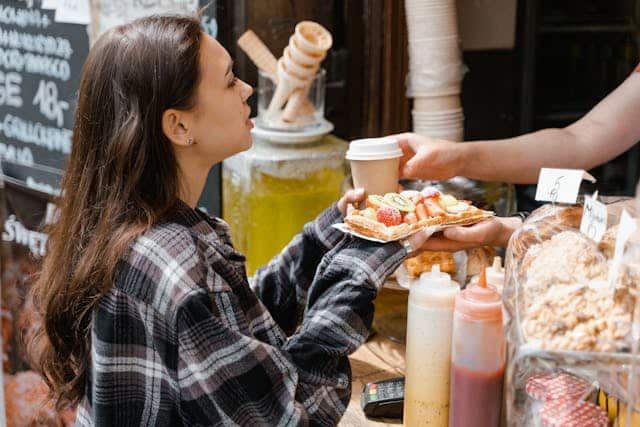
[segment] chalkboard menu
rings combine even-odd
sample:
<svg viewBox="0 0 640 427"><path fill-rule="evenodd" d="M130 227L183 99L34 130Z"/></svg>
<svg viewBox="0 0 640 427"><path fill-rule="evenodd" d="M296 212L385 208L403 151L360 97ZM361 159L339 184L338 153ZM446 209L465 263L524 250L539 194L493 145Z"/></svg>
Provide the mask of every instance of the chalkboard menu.
<svg viewBox="0 0 640 427"><path fill-rule="evenodd" d="M17 180L27 187L56 196L67 157L70 153L75 103L82 67L89 50L90 34L95 38L108 28L150 13L192 13L200 6L210 5L202 18L203 29L215 37L219 34L216 17L217 1L206 0L118 0L119 8L115 8L112 0L95 0L91 3L95 10L89 11L90 0L0 0L0 164L3 175ZM202 203L213 214L220 215L220 172L217 166L211 173ZM90 16L94 21L89 27Z"/></svg>
<svg viewBox="0 0 640 427"><path fill-rule="evenodd" d="M55 10L43 8L40 0L31 1L0 1L0 157L4 174L22 182L27 186L53 195L58 191L59 181L67 157L70 152L75 99L78 88L81 69L89 49L89 40L86 25L55 21Z"/></svg>

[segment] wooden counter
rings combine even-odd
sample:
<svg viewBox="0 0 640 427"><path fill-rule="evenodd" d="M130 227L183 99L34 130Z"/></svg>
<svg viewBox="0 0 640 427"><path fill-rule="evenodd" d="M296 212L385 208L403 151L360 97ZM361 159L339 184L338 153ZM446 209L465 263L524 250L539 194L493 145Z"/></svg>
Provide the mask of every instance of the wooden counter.
<svg viewBox="0 0 640 427"><path fill-rule="evenodd" d="M405 359L405 348L403 344L394 341L388 337L399 334L396 327L392 332L384 329L391 324L401 325L406 315L406 303L408 295L408 291L396 291L384 288L376 301L376 314L374 320L374 327L381 332L374 335L350 357L353 378L351 402L339 425L347 427L372 426L378 427L403 425L400 420L367 419L360 407L360 396L364 385L369 382L396 377L404 375Z"/></svg>

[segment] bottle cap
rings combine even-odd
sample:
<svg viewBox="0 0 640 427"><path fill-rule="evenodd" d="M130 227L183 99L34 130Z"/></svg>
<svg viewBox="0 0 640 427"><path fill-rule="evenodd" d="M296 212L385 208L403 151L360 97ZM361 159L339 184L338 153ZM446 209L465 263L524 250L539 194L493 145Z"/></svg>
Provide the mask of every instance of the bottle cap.
<svg viewBox="0 0 640 427"><path fill-rule="evenodd" d="M493 261L493 265L486 270L487 284L494 286L500 294L503 287L504 287L505 275L505 270L502 266L502 261L500 257L496 256ZM470 282L472 284L477 284L480 275L473 277Z"/></svg>
<svg viewBox="0 0 640 427"><path fill-rule="evenodd" d="M422 273L419 280L419 284L422 286L439 287L449 287L452 281L450 275L446 273L440 271L440 267L439 264L433 264L431 271L425 272Z"/></svg>
<svg viewBox="0 0 640 427"><path fill-rule="evenodd" d="M453 305L455 300L455 296L459 293L460 287L458 283L452 280L449 274L441 272L438 264L434 264L431 271L422 273L417 284L412 285L410 291L411 299L424 306L434 306L443 307L447 306L453 309Z"/></svg>
<svg viewBox="0 0 640 427"><path fill-rule="evenodd" d="M374 138L355 140L350 143L346 156L347 160L365 161L374 160L382 160L398 158L402 157L403 153L398 143L397 139L389 137L383 138Z"/></svg>
<svg viewBox="0 0 640 427"><path fill-rule="evenodd" d="M501 297L495 287L487 284L487 280L486 267L483 267L480 274L477 284L471 284L456 297L455 310L471 320L494 320L501 319L502 315L502 302Z"/></svg>

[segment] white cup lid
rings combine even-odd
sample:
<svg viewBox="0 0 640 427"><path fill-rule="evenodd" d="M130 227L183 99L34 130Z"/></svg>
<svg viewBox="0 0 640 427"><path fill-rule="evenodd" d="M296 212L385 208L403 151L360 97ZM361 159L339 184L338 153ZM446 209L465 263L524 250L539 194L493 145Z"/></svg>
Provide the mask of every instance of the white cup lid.
<svg viewBox="0 0 640 427"><path fill-rule="evenodd" d="M365 161L370 160L382 160L402 157L403 153L398 144L398 141L394 138L371 138L367 139L354 140L349 144L349 148L346 154L346 160L361 160Z"/></svg>

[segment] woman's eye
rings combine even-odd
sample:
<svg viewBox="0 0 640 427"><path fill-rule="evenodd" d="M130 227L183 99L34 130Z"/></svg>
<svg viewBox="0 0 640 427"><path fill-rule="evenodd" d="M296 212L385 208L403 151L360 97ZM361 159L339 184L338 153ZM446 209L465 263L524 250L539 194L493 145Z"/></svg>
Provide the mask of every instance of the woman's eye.
<svg viewBox="0 0 640 427"><path fill-rule="evenodd" d="M228 87L231 88L235 86L236 86L237 80L238 82L238 77L234 77L229 84Z"/></svg>

